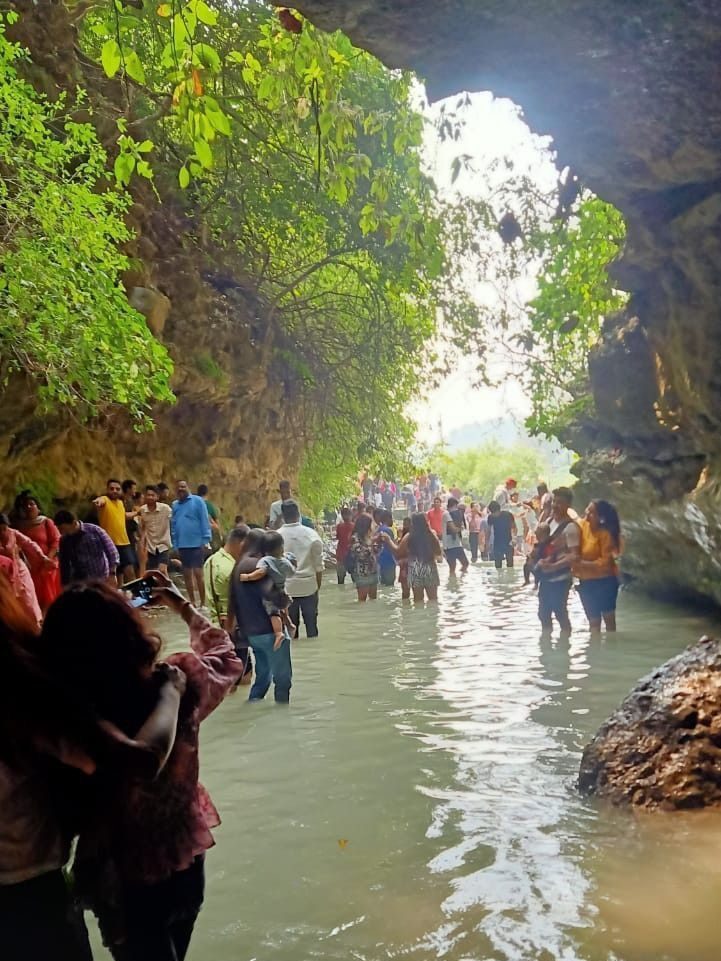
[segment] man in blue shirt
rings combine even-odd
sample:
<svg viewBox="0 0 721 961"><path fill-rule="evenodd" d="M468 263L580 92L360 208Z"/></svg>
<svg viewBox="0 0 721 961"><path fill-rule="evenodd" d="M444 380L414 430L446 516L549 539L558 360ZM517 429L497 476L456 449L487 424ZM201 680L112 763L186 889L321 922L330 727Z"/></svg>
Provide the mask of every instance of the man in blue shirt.
<svg viewBox="0 0 721 961"><path fill-rule="evenodd" d="M191 494L186 481L179 481L177 485L177 499L172 503L171 530L172 545L178 550L183 567L183 575L190 602L195 605L196 587L199 595L201 607L205 606L205 588L203 576L203 565L205 557L205 549L211 542L211 530L209 517L205 501L199 496Z"/></svg>
<svg viewBox="0 0 721 961"><path fill-rule="evenodd" d="M396 559L385 542L378 556L379 576L381 585L391 586L395 583L396 571ZM392 526L393 522L393 517L391 512L387 510L379 509L374 512L374 518L378 526L376 534L380 534L387 533L395 542L395 534Z"/></svg>

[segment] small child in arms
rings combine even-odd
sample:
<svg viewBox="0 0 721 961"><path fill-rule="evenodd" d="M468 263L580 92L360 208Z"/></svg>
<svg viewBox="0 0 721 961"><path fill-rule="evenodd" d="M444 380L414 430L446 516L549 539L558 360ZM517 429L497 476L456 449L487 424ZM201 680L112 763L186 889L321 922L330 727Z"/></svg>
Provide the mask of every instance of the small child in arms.
<svg viewBox="0 0 721 961"><path fill-rule="evenodd" d="M529 585L531 574L533 574L537 585L539 580L539 572L535 570L537 563L542 559L551 557L553 546L551 539L550 526L546 523L542 523L537 526L535 533L535 545L526 560L523 567L524 579L524 584Z"/></svg>
<svg viewBox="0 0 721 961"><path fill-rule="evenodd" d="M284 553L284 544L282 535L276 531L269 531L264 536L263 547L265 554L258 562L254 572L240 574L240 581L245 582L267 579L267 584L263 586L263 605L270 618L275 636L274 650L279 649L283 642L285 629L294 637L296 628L289 617L288 610L291 600L285 590L286 579L295 573L298 562L292 553Z"/></svg>

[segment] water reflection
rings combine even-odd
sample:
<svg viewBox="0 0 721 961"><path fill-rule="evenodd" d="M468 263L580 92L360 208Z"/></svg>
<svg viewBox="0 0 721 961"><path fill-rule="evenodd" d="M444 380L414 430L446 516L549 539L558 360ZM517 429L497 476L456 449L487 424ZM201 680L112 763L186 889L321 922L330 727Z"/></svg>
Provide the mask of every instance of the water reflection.
<svg viewBox="0 0 721 961"><path fill-rule="evenodd" d="M704 620L625 595L621 600L618 638L590 640L576 599L571 603L575 631L569 642L541 640L533 590L523 588L520 571L502 572L479 566L443 585L439 605L402 606L398 592L384 592L377 603L358 607L352 590L323 587L320 640L294 642L295 682L291 711L276 711L272 704L248 705L237 695L207 722L202 745L202 774L225 821L208 860L209 891L189 961L286 961L409 958L420 961L715 961L718 954L713 909L721 894L721 858L714 820L655 818L641 822L597 809L578 798L574 785L582 746L639 676L712 627Z"/></svg>

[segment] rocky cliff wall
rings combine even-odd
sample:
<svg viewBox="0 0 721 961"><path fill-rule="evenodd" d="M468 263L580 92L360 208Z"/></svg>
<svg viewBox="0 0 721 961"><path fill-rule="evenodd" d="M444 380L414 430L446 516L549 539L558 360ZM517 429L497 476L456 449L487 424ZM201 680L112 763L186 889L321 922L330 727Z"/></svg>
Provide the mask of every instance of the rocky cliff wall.
<svg viewBox="0 0 721 961"><path fill-rule="evenodd" d="M489 90L520 103L533 130L553 135L560 166L570 165L590 188L623 211L629 228L624 256L614 269L618 285L633 293L626 312L608 321L603 339L590 361L597 416L575 428L567 442L583 455L579 468L584 494L606 495L620 503L628 536L627 568L657 589L709 595L721 604L721 581L717 576L721 554L721 159L721 4L715 0L552 0L302 0L301 10L323 28L340 28L390 65L411 67L426 79L431 98L463 90Z"/></svg>
<svg viewBox="0 0 721 961"><path fill-rule="evenodd" d="M192 484L209 483L214 498L231 518L237 511L261 520L280 477L295 474L301 453L301 422L308 426L291 372L274 358L280 333L268 332L266 307L239 263L207 241L200 219L181 207L160 180L163 203L141 185L134 186L135 202L128 217L136 237L127 250L134 268L123 278L132 303L146 315L151 330L167 347L176 365L172 385L178 401L173 407L162 405L152 412L156 425L154 432L137 434L122 413L110 414L95 423L80 425L67 418L39 416L30 385L16 379L4 392L0 413L0 503L8 506L19 486L30 486L46 499L51 495L70 505L85 505L90 494L103 491L107 476L132 477L140 483L185 478ZM99 90L97 76L83 68L75 47L75 34L63 4L23 2L22 17L13 33L32 52L31 80L50 96L81 83L95 97L109 95L108 89ZM94 118L103 133L100 111Z"/></svg>

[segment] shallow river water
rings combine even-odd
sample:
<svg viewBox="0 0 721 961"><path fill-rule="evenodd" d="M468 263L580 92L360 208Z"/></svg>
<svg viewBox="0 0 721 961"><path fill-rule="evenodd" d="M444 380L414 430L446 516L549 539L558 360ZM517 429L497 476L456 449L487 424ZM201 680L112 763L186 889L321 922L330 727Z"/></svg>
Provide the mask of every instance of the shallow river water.
<svg viewBox="0 0 721 961"><path fill-rule="evenodd" d="M571 604L575 632L570 643L540 641L535 594L522 587L520 574L478 566L456 581L444 574L438 607L403 606L397 589L384 592L376 603L358 606L351 585L339 589L330 574L321 594L321 638L293 642L294 684L291 709L245 702L245 692L234 695L204 724L201 774L224 819L207 862L208 889L188 961L377 961L400 958L458 961L717 961L721 954L721 821L702 814L632 818L582 800L573 786L583 745L641 675L717 625L705 618L624 593L620 599L618 636L590 641L576 597ZM183 632L163 615L163 632L173 649L182 642Z"/></svg>

